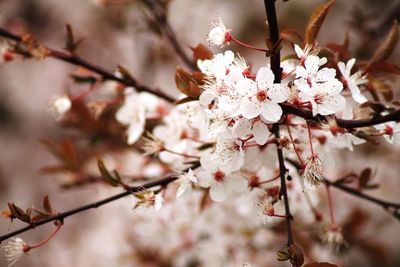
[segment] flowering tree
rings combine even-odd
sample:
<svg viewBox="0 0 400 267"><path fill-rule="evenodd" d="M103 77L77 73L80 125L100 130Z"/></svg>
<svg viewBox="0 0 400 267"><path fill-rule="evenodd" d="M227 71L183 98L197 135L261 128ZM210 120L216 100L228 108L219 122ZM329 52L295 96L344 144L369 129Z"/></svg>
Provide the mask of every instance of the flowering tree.
<svg viewBox="0 0 400 267"><path fill-rule="evenodd" d="M192 47L193 56L189 56L178 41L167 17L168 1L141 0L161 33L170 43L185 66L176 68L175 81L180 96L172 96L161 90L145 86L121 65L112 73L81 58L77 51L81 41L75 38L72 27L68 25L64 51L49 48L29 34L17 35L0 27L0 35L4 40L1 51L3 62L31 58L42 59L50 57L80 67L71 76L76 83L87 85L88 89L77 95L67 94L54 100L53 109L61 126L75 129L73 136L61 142L43 141L44 146L60 160L58 165L43 168L48 174L68 173L69 181L62 186L69 188L98 183L120 188L121 192L93 203L62 212L53 208L48 197L44 197L42 208L22 208L12 201L2 215L8 219L22 221L26 226L0 236L6 259L12 265L23 255L47 243L64 227L68 217L129 196L134 199L133 207L141 219L136 226L133 264L160 266L280 266L286 260L293 266L335 266L344 264L337 256L331 264L319 256L318 249L328 247L333 256L348 251L357 244L371 250L371 245L357 241L359 234L354 225L363 214L356 210L346 218L337 221L335 207L344 205L334 194L341 192L381 207L395 219L400 220L400 204L374 197L367 191L378 188L369 165L360 171L331 171L340 161L337 152L359 158L365 155L353 151L355 146L377 145L382 136L393 146L400 145L400 109L396 108L399 104L390 90L382 90L382 82L394 82L400 70L390 59L397 43L399 28L395 20L385 40L368 60L357 60L350 55L348 39L342 44L333 43L323 46L317 40L323 21L334 4L332 0L316 9L310 19L304 35L290 30L279 31L275 0L264 0L268 29L266 47L256 47L236 39L234 29L228 28L220 17L213 21L206 41L224 50L214 54L203 44ZM228 49L233 42L265 57L265 65L254 71L242 56ZM55 223L54 231L46 238L36 244L31 244L16 236L48 223ZM145 238L147 233L158 235L161 241ZM83 140L91 140L83 145L77 143ZM305 236L300 230L312 233Z"/></svg>

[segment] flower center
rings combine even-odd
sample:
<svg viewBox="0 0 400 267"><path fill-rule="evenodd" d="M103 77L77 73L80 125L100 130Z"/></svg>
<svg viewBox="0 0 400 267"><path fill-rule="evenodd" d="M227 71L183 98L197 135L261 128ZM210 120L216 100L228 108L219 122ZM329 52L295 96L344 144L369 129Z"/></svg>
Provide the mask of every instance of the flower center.
<svg viewBox="0 0 400 267"><path fill-rule="evenodd" d="M220 182L222 182L223 181L225 177L225 173L219 170L214 173L214 177L215 181Z"/></svg>
<svg viewBox="0 0 400 267"><path fill-rule="evenodd" d="M385 125L385 126L384 130L385 134L389 135L393 135L394 132L393 127L389 126L390 125Z"/></svg>
<svg viewBox="0 0 400 267"><path fill-rule="evenodd" d="M256 95L258 101L263 102L267 100L267 94L265 90L259 90Z"/></svg>
<svg viewBox="0 0 400 267"><path fill-rule="evenodd" d="M323 94L316 94L314 97L314 101L318 104L322 104L324 101L325 95Z"/></svg>

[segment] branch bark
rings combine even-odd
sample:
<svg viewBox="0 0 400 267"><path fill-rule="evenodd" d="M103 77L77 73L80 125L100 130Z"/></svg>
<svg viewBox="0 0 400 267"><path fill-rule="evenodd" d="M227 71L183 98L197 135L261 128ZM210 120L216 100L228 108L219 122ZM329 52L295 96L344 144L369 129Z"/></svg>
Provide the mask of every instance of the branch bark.
<svg viewBox="0 0 400 267"><path fill-rule="evenodd" d="M23 227L19 229L4 235L0 236L0 243L5 240L12 237L30 230L35 228L38 226L54 221L59 221L63 222L66 218L74 215L88 210L97 208L104 205L132 194L143 190L158 186L165 186L177 179L177 175L170 175L166 177L159 180L154 181L146 183L140 186L131 187L126 190L125 191L102 200L98 201L73 209L66 211L32 223L27 226Z"/></svg>
<svg viewBox="0 0 400 267"><path fill-rule="evenodd" d="M278 159L279 161L279 166L281 186L281 194L284 200L286 220L287 234L287 246L290 247L293 243L293 237L291 227L291 222L293 218L290 211L286 182L286 176L287 168L286 170L282 149L278 141L276 141ZM276 15L275 0L264 0L265 7L267 15L268 24L269 32L269 36L271 40L274 45L278 42L279 38L279 33L277 17ZM282 70L280 66L280 51L277 51L270 59L271 69L275 76L274 83L281 83ZM272 128L272 131L277 139L279 139L279 123L275 123Z"/></svg>

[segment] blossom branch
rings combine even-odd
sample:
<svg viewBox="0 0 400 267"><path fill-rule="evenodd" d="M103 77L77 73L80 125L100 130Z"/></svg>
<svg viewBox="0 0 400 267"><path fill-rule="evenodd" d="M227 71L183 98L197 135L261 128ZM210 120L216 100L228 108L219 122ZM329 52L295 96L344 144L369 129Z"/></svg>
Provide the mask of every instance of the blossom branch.
<svg viewBox="0 0 400 267"><path fill-rule="evenodd" d="M69 217L76 214L83 212L87 210L94 209L122 198L137 192L154 187L159 186L164 187L177 179L177 175L173 174L159 180L154 181L146 183L140 186L135 186L127 188L125 191L102 200L87 204L83 206L73 209L48 217L44 219L32 222L27 226L14 231L4 235L0 236L0 243L5 240L9 238L25 232L44 224L55 221L63 222L65 218Z"/></svg>
<svg viewBox="0 0 400 267"><path fill-rule="evenodd" d="M78 66L83 67L93 72L98 74L105 80L110 80L118 82L127 86L132 86L136 88L136 90L150 93L155 95L169 102L174 102L175 99L161 91L153 89L145 85L141 84L136 80L132 78L128 80L121 78L106 70L99 66L92 64L76 55L60 51L46 47L49 52L49 56L56 59ZM21 43L23 38L20 36L12 33L0 27L0 36L18 43Z"/></svg>
<svg viewBox="0 0 400 267"><path fill-rule="evenodd" d="M291 221L293 218L290 211L287 189L286 182L286 174L287 170L285 166L282 148L281 148L279 143L280 142L276 141L278 159L279 161L279 166L281 186L281 195L283 196L285 208L285 215L287 230L287 246L290 247L293 243L293 237L291 227ZM267 15L269 34L271 40L274 45L279 41L279 34L278 25L275 6L275 0L264 0L265 7ZM275 83L279 83L281 80L282 70L280 66L280 51L278 50L275 54L270 57L271 69L275 76ZM277 141L279 138L279 122L273 125L272 131Z"/></svg>

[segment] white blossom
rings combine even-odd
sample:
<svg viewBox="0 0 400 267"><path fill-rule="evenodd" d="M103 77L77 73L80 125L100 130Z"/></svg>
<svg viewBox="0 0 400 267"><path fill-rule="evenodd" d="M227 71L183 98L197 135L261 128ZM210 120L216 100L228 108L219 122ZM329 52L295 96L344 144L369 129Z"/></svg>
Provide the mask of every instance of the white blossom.
<svg viewBox="0 0 400 267"><path fill-rule="evenodd" d="M390 144L395 144L399 145L400 143L400 123L395 122L391 121L386 123L380 124L374 126L377 130L382 131L383 134L384 132L383 136L387 141Z"/></svg>
<svg viewBox="0 0 400 267"><path fill-rule="evenodd" d="M187 189L191 187L192 183L197 183L197 179L192 170L193 169L189 169L189 171L178 176L178 179L175 181L177 182L179 186L177 190L176 196L177 198L183 195L183 194Z"/></svg>
<svg viewBox="0 0 400 267"><path fill-rule="evenodd" d="M211 22L213 27L212 28L209 32L207 41L212 45L215 45L222 46L226 43L230 41L229 35L231 30L226 28L221 18L219 17L218 17L212 21Z"/></svg>
<svg viewBox="0 0 400 267"><path fill-rule="evenodd" d="M13 265L21 258L28 246L21 238L12 238L4 244L3 243L2 247L4 251L4 255L6 259L9 263L8 265L9 267Z"/></svg>
<svg viewBox="0 0 400 267"><path fill-rule="evenodd" d="M353 99L358 103L363 103L367 101L367 99L361 92L359 86L366 83L367 81L366 77L362 76L362 72L360 71L355 72L357 73L351 74L351 70L353 67L355 63L355 59L353 58L346 63L340 62L338 63L338 67L345 81L345 83L351 92Z"/></svg>
<svg viewBox="0 0 400 267"><path fill-rule="evenodd" d="M137 93L131 88L126 88L125 91L125 98L124 103L121 107L116 114L116 120L120 123L128 126L127 133L128 138L127 143L132 144L136 142L140 137L144 131L145 121L145 107L142 101L140 101L140 97L138 93Z"/></svg>
<svg viewBox="0 0 400 267"><path fill-rule="evenodd" d="M283 102L287 99L288 95L287 87L282 84L274 84L274 73L267 67L261 67L256 76L256 81L246 78L242 79L237 83L236 88L243 97L240 106L240 114L247 119L252 119L260 115L266 120L270 122L276 122L282 117L282 108L277 104Z"/></svg>

